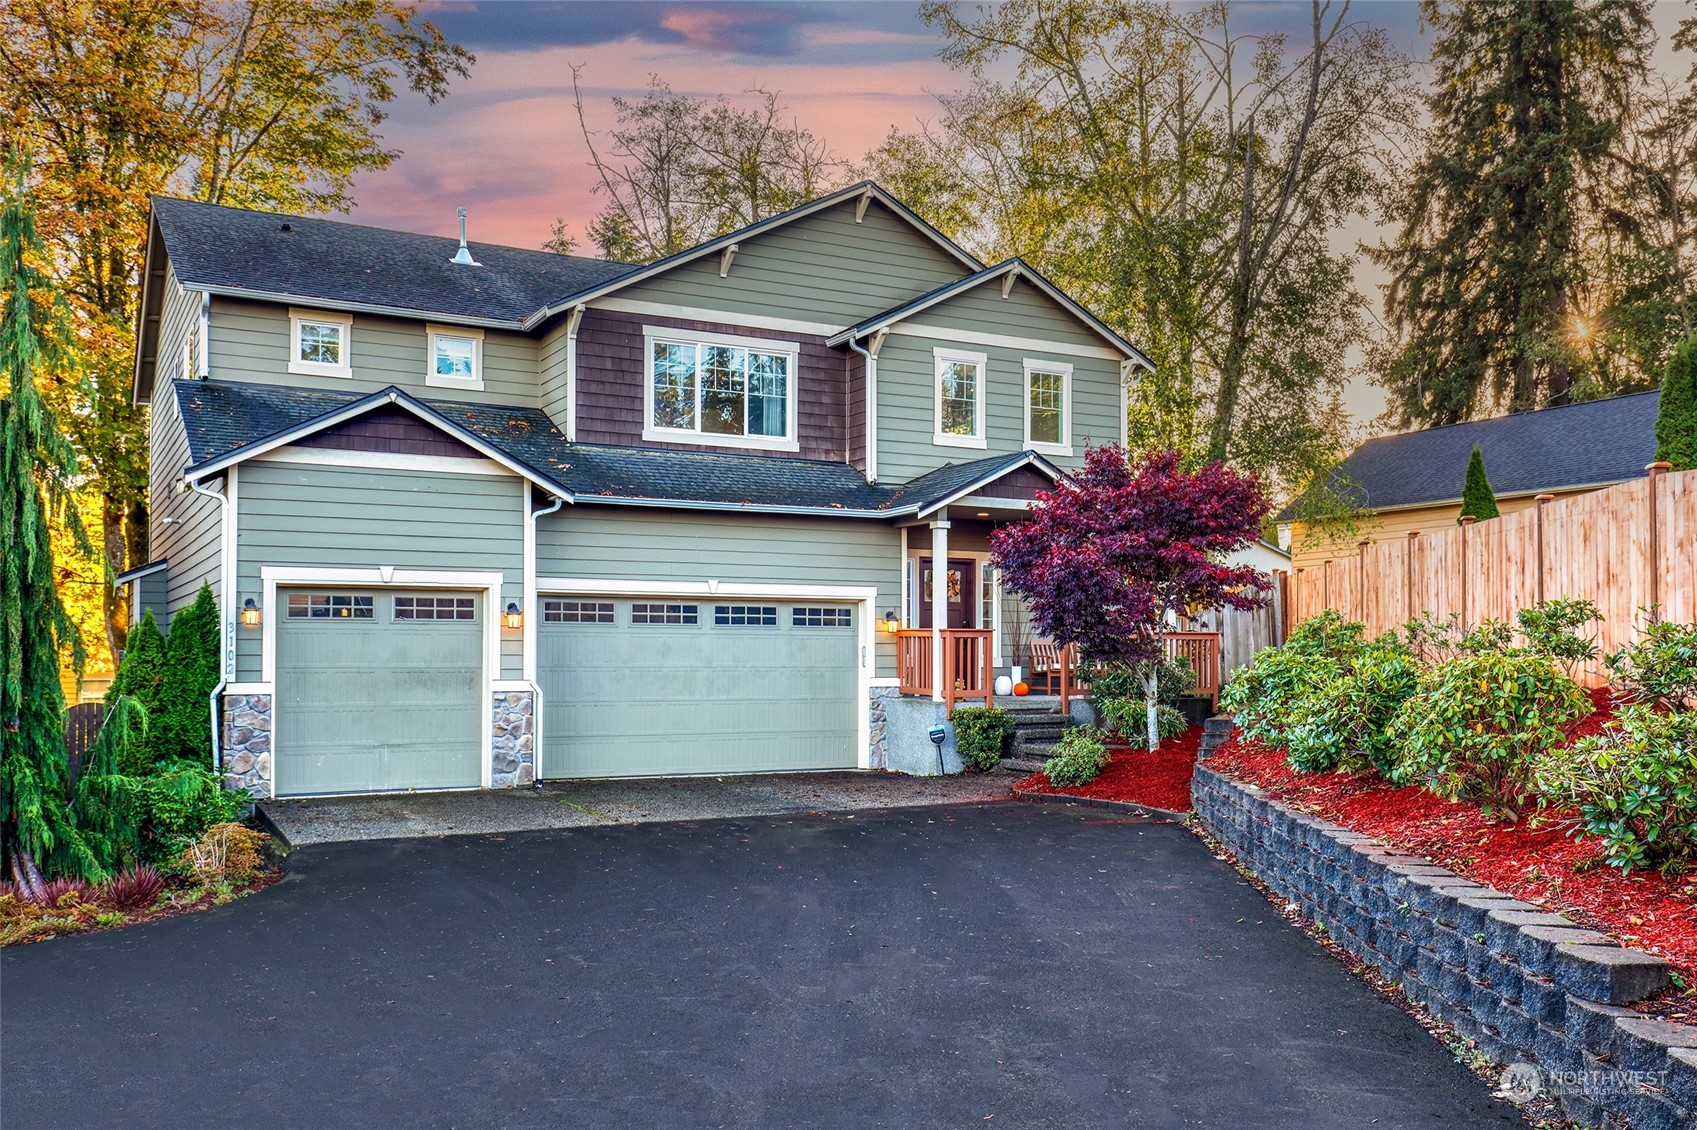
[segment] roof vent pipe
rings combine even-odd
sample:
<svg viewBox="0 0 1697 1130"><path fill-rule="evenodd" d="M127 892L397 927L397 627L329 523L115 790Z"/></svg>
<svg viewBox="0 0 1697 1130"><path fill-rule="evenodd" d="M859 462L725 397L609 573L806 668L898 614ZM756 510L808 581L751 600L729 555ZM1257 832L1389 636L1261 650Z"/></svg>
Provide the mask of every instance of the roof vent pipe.
<svg viewBox="0 0 1697 1130"><path fill-rule="evenodd" d="M467 210L462 207L457 210L459 223L459 247L451 262L456 265L481 266L472 256L466 241L466 224Z"/></svg>

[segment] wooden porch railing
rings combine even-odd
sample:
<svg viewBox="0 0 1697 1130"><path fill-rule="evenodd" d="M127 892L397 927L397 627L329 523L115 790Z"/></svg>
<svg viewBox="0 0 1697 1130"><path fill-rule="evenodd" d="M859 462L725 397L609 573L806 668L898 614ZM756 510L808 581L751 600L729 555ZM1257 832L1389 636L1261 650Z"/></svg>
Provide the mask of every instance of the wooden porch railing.
<svg viewBox="0 0 1697 1130"><path fill-rule="evenodd" d="M1196 676L1195 695L1208 697L1217 703L1221 680L1220 663L1220 634L1215 632L1179 632L1168 634L1165 638L1168 659L1185 659Z"/></svg>
<svg viewBox="0 0 1697 1130"><path fill-rule="evenodd" d="M943 648L943 699L950 714L958 699L982 699L986 707L993 705L994 664L993 631L986 629L945 629L941 632ZM897 666L901 694L933 696L933 632L929 629L903 629L897 632Z"/></svg>

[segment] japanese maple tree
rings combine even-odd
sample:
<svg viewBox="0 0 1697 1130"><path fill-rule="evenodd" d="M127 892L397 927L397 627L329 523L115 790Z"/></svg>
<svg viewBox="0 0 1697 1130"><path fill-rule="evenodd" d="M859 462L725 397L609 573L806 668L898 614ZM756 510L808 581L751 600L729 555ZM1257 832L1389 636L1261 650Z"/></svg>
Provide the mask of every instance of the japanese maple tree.
<svg viewBox="0 0 1697 1130"><path fill-rule="evenodd" d="M1224 556L1255 541L1271 504L1258 479L1215 462L1187 471L1177 451L1152 451L1131 462L1120 446L1106 446L1087 450L1084 467L1039 495L1028 521L996 530L991 539L993 562L1002 572L1004 586L1028 600L1037 627L1062 645L1076 644L1094 662L1130 665L1139 672L1147 700L1149 749L1157 747L1156 704L1166 635L1186 610L1225 606L1248 609L1267 602L1257 591L1268 578L1251 566L1224 564Z"/></svg>

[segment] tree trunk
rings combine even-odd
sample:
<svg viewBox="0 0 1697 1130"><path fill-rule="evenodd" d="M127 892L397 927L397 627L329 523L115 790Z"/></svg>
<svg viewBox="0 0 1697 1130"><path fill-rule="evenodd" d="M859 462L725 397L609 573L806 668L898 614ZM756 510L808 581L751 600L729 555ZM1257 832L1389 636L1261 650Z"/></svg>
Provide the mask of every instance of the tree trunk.
<svg viewBox="0 0 1697 1130"><path fill-rule="evenodd" d="M1152 752L1158 748L1159 740L1157 706L1158 708L1158 669L1152 663L1144 677L1147 713L1147 748Z"/></svg>
<svg viewBox="0 0 1697 1130"><path fill-rule="evenodd" d="M126 567L126 540L124 534L122 505L115 495L108 493L102 495L101 527L103 552L110 576L124 571ZM116 588L106 585L103 595L104 627L114 663L118 660L127 632L127 612Z"/></svg>

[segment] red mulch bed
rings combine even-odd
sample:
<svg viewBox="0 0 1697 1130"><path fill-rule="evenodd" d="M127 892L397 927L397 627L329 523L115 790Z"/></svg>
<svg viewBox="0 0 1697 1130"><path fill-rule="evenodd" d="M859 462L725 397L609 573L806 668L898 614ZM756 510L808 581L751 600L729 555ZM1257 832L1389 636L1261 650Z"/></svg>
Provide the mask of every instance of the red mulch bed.
<svg viewBox="0 0 1697 1130"><path fill-rule="evenodd" d="M1697 873L1666 879L1652 872L1622 873L1603 862L1601 844L1593 837L1574 838L1572 821L1552 812L1536 813L1517 825L1505 825L1487 817L1474 805L1446 800L1416 787L1393 788L1374 774L1304 774L1291 769L1282 751L1234 737L1208 760L1209 768L1257 785L1283 803L1373 836L1523 900L1556 910L1587 926L1612 934L1624 943L1657 954L1678 968L1688 985L1697 986ZM1607 690L1592 692L1596 712L1566 728L1570 738L1598 731L1614 712Z"/></svg>
<svg viewBox="0 0 1697 1130"><path fill-rule="evenodd" d="M1187 813L1191 811L1190 788L1202 727L1192 727L1182 735L1164 741L1154 753L1119 741L1110 745L1111 760L1096 780L1085 785L1066 788L1055 787L1041 771L1028 776L1014 785L1017 792L1082 797L1130 802L1166 810Z"/></svg>

